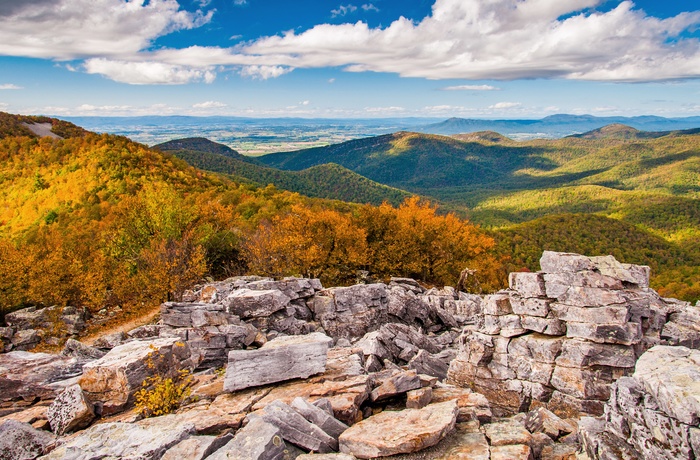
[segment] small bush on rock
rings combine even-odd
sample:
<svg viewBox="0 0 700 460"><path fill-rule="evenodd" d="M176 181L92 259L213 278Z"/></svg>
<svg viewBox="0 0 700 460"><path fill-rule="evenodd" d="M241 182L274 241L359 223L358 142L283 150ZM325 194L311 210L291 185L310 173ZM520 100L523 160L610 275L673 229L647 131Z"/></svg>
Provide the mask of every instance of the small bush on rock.
<svg viewBox="0 0 700 460"><path fill-rule="evenodd" d="M137 411L144 417L153 417L168 414L174 411L190 396L193 379L189 370L180 370L177 376L173 378L164 378L158 374L147 378L143 381L141 389L135 393Z"/></svg>

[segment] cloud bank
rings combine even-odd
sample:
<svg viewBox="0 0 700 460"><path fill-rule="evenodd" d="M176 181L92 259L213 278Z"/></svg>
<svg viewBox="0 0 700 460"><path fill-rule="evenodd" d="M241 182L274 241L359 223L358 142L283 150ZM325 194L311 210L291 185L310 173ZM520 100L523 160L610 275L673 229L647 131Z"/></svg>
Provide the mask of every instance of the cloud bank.
<svg viewBox="0 0 700 460"><path fill-rule="evenodd" d="M58 0L27 0L10 4L0 3L0 55L37 57L58 60L82 59L84 71L130 84L177 84L213 81L218 70L234 71L246 78L266 79L279 77L297 68L339 67L350 72L382 72L427 79L504 80L551 78L622 82L639 82L700 78L700 42L683 34L700 26L700 10L664 19L649 16L628 0L622 1L608 12L596 11L604 0L436 0L430 15L416 22L401 17L386 27L371 28L363 21L336 25L320 24L308 30L267 37L233 47L194 47L151 50L154 39L178 30L200 27L211 19L214 11L183 11L176 0ZM451 90L490 90L480 85L462 85L445 88ZM340 16L350 12L349 6L342 6L333 12ZM361 7L367 12L374 5L366 4Z"/></svg>

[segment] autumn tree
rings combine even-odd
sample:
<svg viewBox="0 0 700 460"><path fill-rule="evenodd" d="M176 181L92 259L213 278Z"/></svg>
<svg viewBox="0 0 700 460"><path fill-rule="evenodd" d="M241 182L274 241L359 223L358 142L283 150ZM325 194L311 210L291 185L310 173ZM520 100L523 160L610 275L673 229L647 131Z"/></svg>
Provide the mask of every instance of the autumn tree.
<svg viewBox="0 0 700 460"><path fill-rule="evenodd" d="M386 203L378 207L366 206L362 208L359 219L366 231L369 250L368 266L371 272L381 277L394 276L406 276L438 284L456 284L462 270L468 268L476 271L476 275L485 289L491 288L497 282L499 265L490 252L495 242L475 226L453 214L441 215L437 213L437 208L416 196L406 200L397 209Z"/></svg>
<svg viewBox="0 0 700 460"><path fill-rule="evenodd" d="M254 234L243 244L250 271L254 273L279 277L293 275L300 275L319 278L325 283L335 283L344 284L355 278L357 270L364 266L366 262L367 251L365 231L356 224L350 216L331 209L313 209L300 205L293 205L289 211L260 224Z"/></svg>

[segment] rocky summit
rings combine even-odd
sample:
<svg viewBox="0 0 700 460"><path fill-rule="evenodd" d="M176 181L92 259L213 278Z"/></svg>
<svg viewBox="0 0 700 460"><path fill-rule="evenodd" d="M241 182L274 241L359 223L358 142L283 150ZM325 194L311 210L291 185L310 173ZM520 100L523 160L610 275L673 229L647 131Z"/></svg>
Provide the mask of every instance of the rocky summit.
<svg viewBox="0 0 700 460"><path fill-rule="evenodd" d="M163 303L158 323L99 338L91 347L76 340L85 320L81 308L18 311L8 316L8 326L0 331L4 353L0 354L0 459L66 459L131 458L135 459L342 460L378 458L409 459L557 460L576 459L700 459L700 306L661 297L648 286L649 268L621 263L613 258L544 252L540 272L510 273L508 289L481 297L448 287L427 289L412 279L394 278L389 282L326 289L315 279L238 277L203 285L185 293L182 301ZM32 353L31 346L46 338L50 341L69 339L62 354ZM52 336L38 332L51 320L60 326ZM165 408L142 410L155 402Z"/></svg>

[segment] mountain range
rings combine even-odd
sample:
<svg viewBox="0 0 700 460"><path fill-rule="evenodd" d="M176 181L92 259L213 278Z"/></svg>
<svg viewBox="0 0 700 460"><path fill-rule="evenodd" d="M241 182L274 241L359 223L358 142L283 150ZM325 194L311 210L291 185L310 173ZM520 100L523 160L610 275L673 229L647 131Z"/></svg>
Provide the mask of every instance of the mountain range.
<svg viewBox="0 0 700 460"><path fill-rule="evenodd" d="M492 131L447 136L401 131L327 146L250 158L228 147L203 138L178 139L150 149L119 136L96 135L59 120L33 117L0 116L5 158L0 171L2 213L0 223L3 235L35 242L35 232L58 222L63 226L82 226L84 234L97 221L94 231L105 232L127 217L133 229L117 229L125 240L120 243L110 236L102 244L144 245L143 239L127 232L160 235L153 227L191 221L213 254L234 254L241 229L270 218L296 201L322 207L300 195L340 200L329 205L353 214L358 208L345 202L397 204L414 193L437 203L443 212L454 211L487 229L497 242L496 249L512 269L537 269L536 254L544 249L589 253L611 253L628 262L652 265L655 284L664 294L689 299L700 299L700 135L697 130L645 132L619 124L560 139L519 142ZM48 123L66 140L37 139L22 123ZM142 208L157 216L155 223L142 222L129 210L133 200L143 200ZM234 207L243 220L234 230L216 203ZM158 196L169 190L182 195L188 206ZM159 216L166 210L174 215Z"/></svg>

